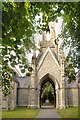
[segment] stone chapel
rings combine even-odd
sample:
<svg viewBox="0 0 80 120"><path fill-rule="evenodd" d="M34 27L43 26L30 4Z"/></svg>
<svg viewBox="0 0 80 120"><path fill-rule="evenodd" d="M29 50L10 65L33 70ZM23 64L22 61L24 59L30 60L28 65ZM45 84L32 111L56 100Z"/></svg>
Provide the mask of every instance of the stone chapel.
<svg viewBox="0 0 80 120"><path fill-rule="evenodd" d="M57 42L55 40L55 27L53 22L50 22L48 27L47 29L43 34L43 39L40 43L40 52L37 58L35 52L34 55L32 57L32 66L33 70L31 74L31 76L24 77L14 76L13 79L14 79L12 83L14 87L13 91L12 89L12 94L10 94L7 98L3 97L3 109L13 109L16 107L21 106L25 106L31 108L40 108L41 106L41 97L42 89L43 85L47 82L50 82L52 85L54 89L54 93L55 97L54 101L55 105L55 108L64 108L67 106L77 106L79 105L78 92L80 89L78 82L78 80L74 81L69 84L66 81L66 79L64 75L64 63L65 57L63 52L59 51Z"/></svg>

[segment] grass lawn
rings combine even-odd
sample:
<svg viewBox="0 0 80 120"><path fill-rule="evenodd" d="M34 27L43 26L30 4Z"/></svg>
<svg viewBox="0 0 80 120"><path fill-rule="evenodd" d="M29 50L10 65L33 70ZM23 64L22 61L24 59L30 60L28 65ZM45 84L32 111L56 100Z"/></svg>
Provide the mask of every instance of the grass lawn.
<svg viewBox="0 0 80 120"><path fill-rule="evenodd" d="M78 110L78 118L80 118L80 107Z"/></svg>
<svg viewBox="0 0 80 120"><path fill-rule="evenodd" d="M39 112L39 110L38 109L34 109L20 108L16 108L15 110L11 110L5 111L2 112L2 118L35 118L36 116Z"/></svg>
<svg viewBox="0 0 80 120"><path fill-rule="evenodd" d="M57 110L59 114L60 114L62 118L80 118L80 109L75 107L69 107L69 108Z"/></svg>

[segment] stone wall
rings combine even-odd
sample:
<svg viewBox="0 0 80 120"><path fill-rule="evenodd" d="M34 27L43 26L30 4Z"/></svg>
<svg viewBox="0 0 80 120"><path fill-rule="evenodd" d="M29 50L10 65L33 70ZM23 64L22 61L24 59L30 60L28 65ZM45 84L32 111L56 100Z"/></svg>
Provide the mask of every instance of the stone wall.
<svg viewBox="0 0 80 120"><path fill-rule="evenodd" d="M28 77L16 77L16 78L19 83L19 88L26 88L30 86L30 76L26 76Z"/></svg>
<svg viewBox="0 0 80 120"><path fill-rule="evenodd" d="M12 109L12 110L16 108L17 106L17 94L18 82L14 81L12 83L13 88L11 94L8 95L8 109Z"/></svg>
<svg viewBox="0 0 80 120"><path fill-rule="evenodd" d="M66 95L66 106L78 106L78 88L67 88Z"/></svg>
<svg viewBox="0 0 80 120"><path fill-rule="evenodd" d="M8 110L8 95L6 98L2 93L2 110Z"/></svg>
<svg viewBox="0 0 80 120"><path fill-rule="evenodd" d="M19 87L17 89L17 105L20 106L28 106L29 93L30 81L30 77L28 76L26 77L16 77L16 78L19 83Z"/></svg>
<svg viewBox="0 0 80 120"><path fill-rule="evenodd" d="M49 74L53 75L60 83L61 77L60 71L57 65L54 60L53 60L51 55L50 54L49 52L44 59L42 64L38 71L38 78L39 80L48 73L51 73ZM44 61L45 61L45 62L44 63Z"/></svg>
<svg viewBox="0 0 80 120"><path fill-rule="evenodd" d="M13 80L11 83L12 88L13 87L10 94L5 97L6 96L2 95L2 109L5 110L11 109L12 110L16 108L17 106L17 93L18 83L17 82Z"/></svg>
<svg viewBox="0 0 80 120"><path fill-rule="evenodd" d="M28 102L29 94L29 89L27 88L18 88L18 97L17 95L18 99L17 97L18 101L18 106L28 106Z"/></svg>

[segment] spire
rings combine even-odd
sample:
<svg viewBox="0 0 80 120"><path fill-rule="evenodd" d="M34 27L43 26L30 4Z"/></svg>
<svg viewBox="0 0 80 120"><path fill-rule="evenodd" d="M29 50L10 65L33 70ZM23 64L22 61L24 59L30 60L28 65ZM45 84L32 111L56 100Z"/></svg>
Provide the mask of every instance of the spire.
<svg viewBox="0 0 80 120"><path fill-rule="evenodd" d="M50 22L49 21L48 26L46 30L45 32L44 30L43 37L43 42L42 47L44 48L49 47L53 48L57 46L56 42L55 41L55 27L54 22Z"/></svg>
<svg viewBox="0 0 80 120"><path fill-rule="evenodd" d="M48 31L50 34L50 31L49 24L46 30L46 34Z"/></svg>
<svg viewBox="0 0 80 120"><path fill-rule="evenodd" d="M53 43L55 42L55 27L54 22L49 22L50 34L51 38L49 39L54 42Z"/></svg>
<svg viewBox="0 0 80 120"><path fill-rule="evenodd" d="M33 52L32 60L32 64L35 64L36 60L36 52Z"/></svg>

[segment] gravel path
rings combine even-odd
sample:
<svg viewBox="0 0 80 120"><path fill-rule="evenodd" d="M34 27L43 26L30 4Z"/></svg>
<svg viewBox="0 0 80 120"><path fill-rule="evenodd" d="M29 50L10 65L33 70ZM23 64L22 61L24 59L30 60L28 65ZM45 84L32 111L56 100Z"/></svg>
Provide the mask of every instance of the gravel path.
<svg viewBox="0 0 80 120"><path fill-rule="evenodd" d="M61 118L60 115L55 111L57 110L52 107L50 107L46 106L48 107L43 107L41 108L39 113L36 118Z"/></svg>

